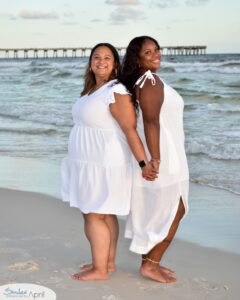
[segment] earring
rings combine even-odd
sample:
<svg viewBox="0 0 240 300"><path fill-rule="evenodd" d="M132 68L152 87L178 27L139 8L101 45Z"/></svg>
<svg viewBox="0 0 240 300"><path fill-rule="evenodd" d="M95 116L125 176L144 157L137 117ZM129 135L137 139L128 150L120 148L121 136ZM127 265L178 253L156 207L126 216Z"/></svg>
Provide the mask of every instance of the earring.
<svg viewBox="0 0 240 300"><path fill-rule="evenodd" d="M90 68L89 66L89 71L92 72L91 66Z"/></svg>
<svg viewBox="0 0 240 300"><path fill-rule="evenodd" d="M117 72L118 74L117 69L115 69L114 72L115 72L115 76L117 76Z"/></svg>

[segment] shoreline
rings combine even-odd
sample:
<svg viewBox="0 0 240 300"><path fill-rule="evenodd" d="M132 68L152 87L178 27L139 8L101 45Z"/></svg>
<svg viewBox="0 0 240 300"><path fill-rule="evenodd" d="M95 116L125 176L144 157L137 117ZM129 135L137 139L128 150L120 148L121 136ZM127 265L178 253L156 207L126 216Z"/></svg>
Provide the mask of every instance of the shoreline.
<svg viewBox="0 0 240 300"><path fill-rule="evenodd" d="M192 242L198 245L240 254L240 218L239 214L240 208L240 196L224 190L206 186L190 182L189 205L190 209L188 214L181 224L176 236L181 239ZM41 161L36 159L24 158L1 157L0 160L0 176L1 188L5 188L22 191L40 193L46 196L54 197L60 199L60 166L58 162Z"/></svg>
<svg viewBox="0 0 240 300"><path fill-rule="evenodd" d="M48 160L41 158L30 158L22 157L4 156L0 156L0 166L5 167L10 167L11 171L7 175L7 180L4 180L0 170L0 181L4 182L0 186L0 188L14 189L22 191L31 192L39 192L44 194L48 196L59 197L61 196L60 193L56 193L56 190L52 190L50 191L46 189L41 191L35 187L29 185L29 190L26 186L22 188L18 185L22 183L18 179L18 177L14 169L11 169L15 163L20 165L24 167L26 160L30 166L41 166L41 169L45 169L45 171L50 167L54 169L50 175L55 175L56 179L54 183L59 185L60 180L59 176L60 168L59 170L61 160ZM208 183L197 182L190 179L189 181L190 185L196 185L211 189L223 191L240 197L240 193L232 189L229 189L223 186L219 185L215 185ZM29 175L28 169L27 167L27 172L23 175ZM8 180L11 179L12 183ZM39 173L42 175L42 172ZM43 173L46 175L46 172Z"/></svg>
<svg viewBox="0 0 240 300"><path fill-rule="evenodd" d="M142 299L159 299L160 294L165 299L222 299L237 300L239 287L238 278L240 263L240 255L200 246L176 238L171 245L163 259L163 265L176 269L178 281L173 284L161 284L144 278L138 274L140 256L129 251L129 240L123 237L124 221L120 219L120 234L117 259L117 271L110 275L109 281L99 282L83 282L72 280L69 275L79 271L79 264L90 261L90 251L88 243L83 233L83 221L79 209L70 208L68 204L52 197L30 192L24 192L5 189L0 189L0 193L2 208L0 212L1 252L3 259L0 263L0 284L15 283L23 282L40 284L49 287L56 292L58 300L72 299L71 300L79 299L79 295L87 300L97 299L113 300Z"/></svg>

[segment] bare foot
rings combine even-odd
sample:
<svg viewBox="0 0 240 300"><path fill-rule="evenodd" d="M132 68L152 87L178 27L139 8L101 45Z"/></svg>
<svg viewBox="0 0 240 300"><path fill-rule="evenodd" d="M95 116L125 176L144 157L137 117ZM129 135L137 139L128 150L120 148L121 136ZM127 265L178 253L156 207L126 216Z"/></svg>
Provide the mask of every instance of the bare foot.
<svg viewBox="0 0 240 300"><path fill-rule="evenodd" d="M88 270L92 268L93 267L91 263L87 264L84 264L80 265L80 269L84 270ZM108 272L112 272L111 273L116 271L115 264L113 263L108 263Z"/></svg>
<svg viewBox="0 0 240 300"><path fill-rule="evenodd" d="M106 280L108 279L108 275L107 273L103 273L93 269L93 268L86 270L82 272L72 275L72 278L76 280L88 281L95 280Z"/></svg>
<svg viewBox="0 0 240 300"><path fill-rule="evenodd" d="M176 273L175 271L163 266L159 266L161 265L158 266L163 273L169 275L175 274ZM149 260L147 257L143 257L145 258L142 258L142 262L144 263Z"/></svg>
<svg viewBox="0 0 240 300"><path fill-rule="evenodd" d="M159 266L161 271L165 274L167 275L171 275L177 273L175 271L163 266Z"/></svg>
<svg viewBox="0 0 240 300"><path fill-rule="evenodd" d="M160 268L159 267L155 268L153 268L145 266L141 266L140 271L140 272L143 276L159 282L164 283L172 283L176 282L176 278L168 276L162 272Z"/></svg>

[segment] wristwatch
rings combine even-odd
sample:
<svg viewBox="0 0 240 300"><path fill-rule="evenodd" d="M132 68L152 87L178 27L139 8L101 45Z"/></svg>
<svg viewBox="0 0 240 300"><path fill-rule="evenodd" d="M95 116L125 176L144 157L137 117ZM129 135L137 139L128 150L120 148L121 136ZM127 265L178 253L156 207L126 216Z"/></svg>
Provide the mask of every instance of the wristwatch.
<svg viewBox="0 0 240 300"><path fill-rule="evenodd" d="M139 161L138 163L141 169L145 167L146 166L146 162L143 160Z"/></svg>

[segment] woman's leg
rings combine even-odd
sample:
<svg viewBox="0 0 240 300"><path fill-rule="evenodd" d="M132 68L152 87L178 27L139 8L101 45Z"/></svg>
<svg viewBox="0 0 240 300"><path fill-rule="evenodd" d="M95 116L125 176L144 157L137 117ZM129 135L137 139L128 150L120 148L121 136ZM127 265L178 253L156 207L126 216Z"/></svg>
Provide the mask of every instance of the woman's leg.
<svg viewBox="0 0 240 300"><path fill-rule="evenodd" d="M115 270L115 261L117 244L119 232L119 227L117 217L114 215L106 215L105 221L108 226L110 233L110 245L108 263L108 272L114 272ZM92 268L92 263L88 263L90 264L83 264L81 267L81 269L86 270ZM88 234L85 231L86 235Z"/></svg>
<svg viewBox="0 0 240 300"><path fill-rule="evenodd" d="M111 237L109 227L106 222L106 215L100 214L90 213L88 214L84 214L85 230L86 235L90 243L92 255L92 266L91 268L80 273L74 274L73 277L74 279L83 280L103 280L108 279L108 273L107 266L109 255L110 246L111 240L110 242Z"/></svg>
<svg viewBox="0 0 240 300"><path fill-rule="evenodd" d="M148 253L144 256L143 257L142 266L141 264L140 272L145 276L157 281L162 282L175 282L176 280L175 278L169 277L165 274L164 273L159 266L159 264L161 260L163 255L167 249L173 239L175 235L180 222L185 213L185 210L183 202L181 197L179 204L177 212L173 222L170 228L168 235L162 242L158 244Z"/></svg>
<svg viewBox="0 0 240 300"><path fill-rule="evenodd" d="M110 272L114 272L115 270L115 262L117 247L118 238L119 234L119 226L117 218L115 215L107 215L106 220L110 233L110 245L108 261L108 271Z"/></svg>

